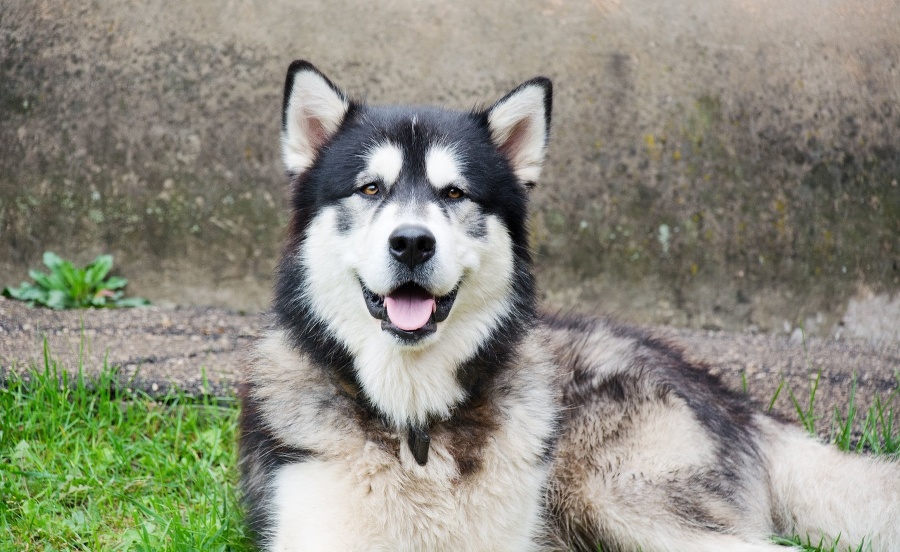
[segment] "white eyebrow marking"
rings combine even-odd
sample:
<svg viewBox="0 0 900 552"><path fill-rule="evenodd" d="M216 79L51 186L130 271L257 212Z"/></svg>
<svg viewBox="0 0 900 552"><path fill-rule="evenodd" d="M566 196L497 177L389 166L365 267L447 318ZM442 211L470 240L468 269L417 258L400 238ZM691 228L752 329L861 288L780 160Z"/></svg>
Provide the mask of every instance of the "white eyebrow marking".
<svg viewBox="0 0 900 552"><path fill-rule="evenodd" d="M441 145L435 145L430 148L426 155L426 176L428 180L436 189L440 190L452 184L460 185L463 181L463 177L459 161L456 152L451 146Z"/></svg>
<svg viewBox="0 0 900 552"><path fill-rule="evenodd" d="M367 165L365 173L365 177L374 177L380 179L385 185L389 186L396 182L400 174L403 163L403 152L396 146L389 143L383 143L374 147L366 154L367 160Z"/></svg>

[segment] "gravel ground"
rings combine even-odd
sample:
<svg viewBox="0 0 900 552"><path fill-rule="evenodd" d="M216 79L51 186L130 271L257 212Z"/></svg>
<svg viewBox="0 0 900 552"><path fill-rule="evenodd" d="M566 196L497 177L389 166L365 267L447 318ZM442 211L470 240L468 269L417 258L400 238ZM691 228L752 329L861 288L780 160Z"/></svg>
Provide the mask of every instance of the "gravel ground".
<svg viewBox="0 0 900 552"><path fill-rule="evenodd" d="M47 340L53 358L68 370L76 369L81 356L86 373L95 373L105 364L119 368L126 385L143 389L152 394L163 394L174 385L193 393L229 394L240 377L244 355L265 324L264 314L243 314L216 308L150 308L113 310L55 311L27 307L20 303L0 298L0 379L10 368L21 372L33 364L43 364L43 339ZM789 337L746 333L711 332L659 327L655 332L682 347L689 358L708 364L731 388L742 389L745 381L750 395L763 407L767 406L783 379L803 405L808 401L812 378L821 373L815 411L826 418L818 427L826 434L830 426L829 419L836 406L844 412L855 376L857 381L857 405L867 407L876 395L885 397L897 390L900 379L900 342L812 338L805 344ZM782 392L773 409L792 419L797 417L787 392Z"/></svg>

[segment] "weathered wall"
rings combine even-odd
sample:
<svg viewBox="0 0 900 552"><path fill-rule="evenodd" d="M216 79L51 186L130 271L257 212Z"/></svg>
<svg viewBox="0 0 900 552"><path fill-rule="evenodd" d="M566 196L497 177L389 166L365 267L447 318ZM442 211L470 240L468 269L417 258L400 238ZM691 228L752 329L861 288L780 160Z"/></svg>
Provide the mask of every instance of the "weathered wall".
<svg viewBox="0 0 900 552"><path fill-rule="evenodd" d="M112 252L135 293L178 303L206 303L253 309L265 306L285 215L285 187L278 156L278 123L283 72L292 58L308 58L352 93L375 102L439 103L464 108L493 100L525 78L544 73L556 82L553 140L545 176L535 195L534 237L541 277L551 306L601 307L635 320L718 327L750 325L782 331L804 320L808 328L830 332L856 294L886 298L900 289L900 8L898 0L674 0L521 1L502 3L390 0L382 2L234 1L139 2L124 0L85 2L14 0L0 5L0 285L19 282L47 248L84 262L99 252Z"/></svg>

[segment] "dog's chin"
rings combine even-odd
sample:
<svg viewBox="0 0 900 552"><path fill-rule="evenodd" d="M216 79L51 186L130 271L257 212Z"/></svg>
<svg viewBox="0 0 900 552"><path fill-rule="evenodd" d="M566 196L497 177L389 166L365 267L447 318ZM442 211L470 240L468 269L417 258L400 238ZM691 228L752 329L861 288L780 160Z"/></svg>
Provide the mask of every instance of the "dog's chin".
<svg viewBox="0 0 900 552"><path fill-rule="evenodd" d="M374 292L360 282L367 309L372 317L381 321L382 330L392 335L406 345L413 345L436 333L437 325L447 319L455 301L458 287L446 295L440 296L435 295L422 286L412 282L408 282L398 286L387 295L380 295ZM419 303L424 302L431 305L431 311L426 320L422 314L419 321L414 323L404 320L399 325L392 320L386 302L390 300L411 302L410 297L417 298Z"/></svg>

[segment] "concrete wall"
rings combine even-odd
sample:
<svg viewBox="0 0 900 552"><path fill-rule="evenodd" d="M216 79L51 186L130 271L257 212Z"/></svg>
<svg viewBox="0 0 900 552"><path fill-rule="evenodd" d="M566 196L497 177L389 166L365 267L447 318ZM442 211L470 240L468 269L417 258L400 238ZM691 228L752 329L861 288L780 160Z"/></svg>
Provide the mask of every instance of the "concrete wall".
<svg viewBox="0 0 900 552"><path fill-rule="evenodd" d="M218 304L247 309L265 307L284 222L286 189L278 154L280 94L287 63L298 57L309 59L350 92L374 102L438 103L461 108L492 101L522 80L541 73L555 79L554 136L543 181L534 194L533 236L547 301L552 307L600 308L634 320L712 327L756 326L781 332L801 323L820 332L833 332L852 298L873 297L876 305L900 290L900 3L896 0L669 0L520 0L516 2L328 1L189 0L182 2L111 0L88 2L10 0L0 6L0 286L19 282L47 248L84 263L100 252L112 252L132 291L160 302Z"/></svg>

